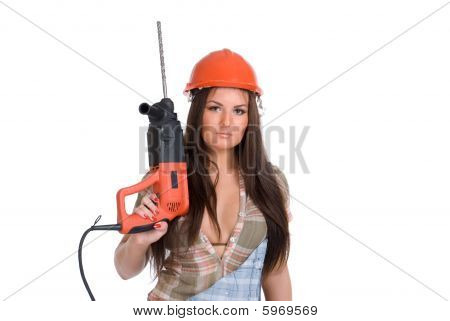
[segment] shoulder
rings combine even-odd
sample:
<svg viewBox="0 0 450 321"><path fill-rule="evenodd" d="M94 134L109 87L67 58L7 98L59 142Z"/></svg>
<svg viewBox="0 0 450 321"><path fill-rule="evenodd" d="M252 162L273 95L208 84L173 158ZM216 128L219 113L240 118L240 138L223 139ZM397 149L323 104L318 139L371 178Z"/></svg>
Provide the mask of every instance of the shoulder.
<svg viewBox="0 0 450 321"><path fill-rule="evenodd" d="M292 214L290 210L290 194L288 181L285 175L281 169L277 166L272 164L272 167L274 175L279 187L280 187L282 193L283 199L287 213L289 222L293 219Z"/></svg>
<svg viewBox="0 0 450 321"><path fill-rule="evenodd" d="M276 179L278 182L280 186L280 188L283 188L288 194L289 185L286 177L282 170L277 166L273 164L272 165L272 169Z"/></svg>

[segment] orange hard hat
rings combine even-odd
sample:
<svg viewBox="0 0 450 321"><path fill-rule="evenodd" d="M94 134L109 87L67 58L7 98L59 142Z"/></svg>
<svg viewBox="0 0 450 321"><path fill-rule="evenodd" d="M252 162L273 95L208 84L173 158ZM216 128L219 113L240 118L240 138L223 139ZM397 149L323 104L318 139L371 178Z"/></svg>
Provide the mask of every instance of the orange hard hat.
<svg viewBox="0 0 450 321"><path fill-rule="evenodd" d="M189 82L187 83L183 93L188 96L192 89L207 87L232 87L246 89L254 92L261 96L262 92L257 83L256 75L250 64L240 55L226 48L212 52L207 55L197 62L192 71Z"/></svg>

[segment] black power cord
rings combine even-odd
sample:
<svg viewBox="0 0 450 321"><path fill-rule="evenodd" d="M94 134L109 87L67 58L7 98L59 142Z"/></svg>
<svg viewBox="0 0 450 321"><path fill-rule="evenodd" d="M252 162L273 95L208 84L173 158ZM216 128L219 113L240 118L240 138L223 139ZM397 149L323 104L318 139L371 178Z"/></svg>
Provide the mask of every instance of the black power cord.
<svg viewBox="0 0 450 321"><path fill-rule="evenodd" d="M82 263L82 253L83 243L85 238L90 231L95 230L114 230L119 231L121 228L121 224L102 225L96 226L96 223L101 219L101 215L99 215L92 226L84 232L82 236L79 244L78 255L79 266L82 279L88 293L92 301L96 301L90 289L87 281L84 274L84 271Z"/></svg>

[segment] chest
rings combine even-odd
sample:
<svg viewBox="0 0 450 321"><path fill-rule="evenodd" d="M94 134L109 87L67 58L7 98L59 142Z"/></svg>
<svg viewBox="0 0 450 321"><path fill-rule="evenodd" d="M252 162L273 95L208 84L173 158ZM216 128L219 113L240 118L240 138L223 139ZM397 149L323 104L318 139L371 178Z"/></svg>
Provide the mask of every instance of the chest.
<svg viewBox="0 0 450 321"><path fill-rule="evenodd" d="M213 246L218 256L221 258L231 235L237 223L240 206L240 191L238 183L232 183L225 186L218 186L216 189L217 201L217 205L216 209L218 222L221 230L221 237L219 240L219 235L212 222L206 209L204 210L201 226L201 230L206 236Z"/></svg>

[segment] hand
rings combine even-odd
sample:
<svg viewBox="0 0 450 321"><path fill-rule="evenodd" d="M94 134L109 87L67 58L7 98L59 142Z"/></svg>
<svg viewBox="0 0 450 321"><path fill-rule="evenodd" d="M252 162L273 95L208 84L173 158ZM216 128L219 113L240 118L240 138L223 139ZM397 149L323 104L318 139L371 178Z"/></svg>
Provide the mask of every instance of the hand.
<svg viewBox="0 0 450 321"><path fill-rule="evenodd" d="M158 206L159 202L157 195L150 190L147 190L147 193L143 196L139 205L135 207L133 213L137 214L144 218L148 218L154 223L159 212ZM149 231L132 234L130 237L132 242L136 244L147 246L157 241L167 232L168 226L167 222L161 221L154 225L154 229Z"/></svg>
<svg viewBox="0 0 450 321"><path fill-rule="evenodd" d="M144 218L150 218L151 221L154 222L156 217L159 213L158 204L159 206L159 200L156 194L150 191L142 197L141 203L137 206L135 207L134 212Z"/></svg>

